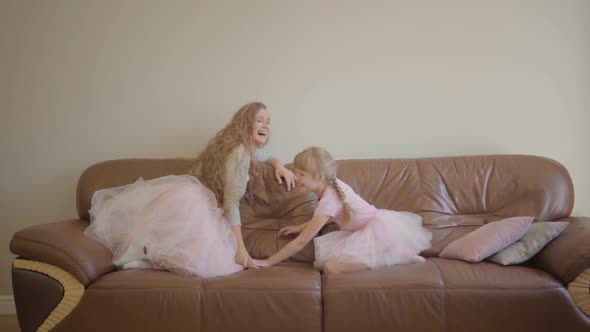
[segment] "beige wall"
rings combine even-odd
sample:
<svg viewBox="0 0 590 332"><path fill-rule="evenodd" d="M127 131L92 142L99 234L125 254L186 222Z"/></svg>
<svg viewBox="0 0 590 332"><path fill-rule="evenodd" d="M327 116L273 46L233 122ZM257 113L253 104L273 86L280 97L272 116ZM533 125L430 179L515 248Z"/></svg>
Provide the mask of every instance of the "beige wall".
<svg viewBox="0 0 590 332"><path fill-rule="evenodd" d="M31 225L75 216L75 181L87 165L113 158L193 156L242 104L253 99L268 103L274 126L273 140L268 149L285 160L312 143L326 146L339 158L414 157L507 153L544 155L559 160L570 170L576 186L576 214L590 215L589 99L590 85L590 1L457 1L308 1L2 1L1 85L0 248L0 295L11 293L7 245L15 230Z"/></svg>

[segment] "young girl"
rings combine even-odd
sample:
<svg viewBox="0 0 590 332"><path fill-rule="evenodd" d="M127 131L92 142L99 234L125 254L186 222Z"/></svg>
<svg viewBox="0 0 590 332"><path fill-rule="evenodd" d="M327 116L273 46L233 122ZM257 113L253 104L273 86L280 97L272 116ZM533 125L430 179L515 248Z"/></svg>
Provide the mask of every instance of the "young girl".
<svg viewBox="0 0 590 332"><path fill-rule="evenodd" d="M377 209L365 201L343 182L336 178L336 162L329 152L319 147L311 147L299 153L294 160L295 171L297 183L307 190L315 193L319 199L317 207L311 220L301 225L285 227L279 231L279 236L295 233L300 233L295 239L269 258L265 260L254 260L257 267L272 266L288 258L303 248L319 231L326 224L333 221L340 225L341 231L334 232L315 238L315 267L328 273L335 273L424 261L418 253L431 247L432 234L422 227L422 218L412 213Z"/></svg>
<svg viewBox="0 0 590 332"><path fill-rule="evenodd" d="M209 141L204 151L199 155L190 175L171 175L145 181L141 179L130 185L100 190L93 195L90 209L91 223L84 233L108 247L113 253L114 264L121 269L158 267L184 274L191 274L207 277L229 274L253 266L253 262L245 248L240 225L239 202L245 192L250 170L260 162L274 165L276 178L280 184L284 178L288 191L294 186L295 176L276 159L259 149L267 143L270 135L270 119L265 104L254 102L243 106L232 118L231 122Z"/></svg>

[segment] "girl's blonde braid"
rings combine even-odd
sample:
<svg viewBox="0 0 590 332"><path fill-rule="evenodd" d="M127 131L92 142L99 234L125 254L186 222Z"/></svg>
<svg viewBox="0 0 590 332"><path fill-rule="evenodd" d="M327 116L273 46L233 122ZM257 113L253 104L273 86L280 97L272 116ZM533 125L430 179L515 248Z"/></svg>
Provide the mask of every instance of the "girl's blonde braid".
<svg viewBox="0 0 590 332"><path fill-rule="evenodd" d="M336 178L334 178L331 182L333 187L335 188L341 201L342 201L344 208L344 218L343 223L345 224L351 221L352 215L352 210L348 201L347 200L343 190L342 189L338 184Z"/></svg>

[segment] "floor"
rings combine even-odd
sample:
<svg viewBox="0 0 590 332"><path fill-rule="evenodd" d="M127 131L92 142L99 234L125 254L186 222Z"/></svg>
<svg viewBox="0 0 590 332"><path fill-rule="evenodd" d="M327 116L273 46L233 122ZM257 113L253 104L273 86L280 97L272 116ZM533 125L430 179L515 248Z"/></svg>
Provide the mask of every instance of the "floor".
<svg viewBox="0 0 590 332"><path fill-rule="evenodd" d="M17 320L16 315L0 315L0 332L18 332L20 331Z"/></svg>

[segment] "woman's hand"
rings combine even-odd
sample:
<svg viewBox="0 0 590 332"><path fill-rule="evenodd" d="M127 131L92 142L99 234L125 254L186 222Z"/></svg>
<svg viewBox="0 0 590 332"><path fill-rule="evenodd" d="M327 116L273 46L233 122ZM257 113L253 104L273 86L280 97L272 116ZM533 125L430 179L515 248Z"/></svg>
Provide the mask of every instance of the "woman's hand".
<svg viewBox="0 0 590 332"><path fill-rule="evenodd" d="M306 223L299 225L286 226L278 231L278 236L285 236L291 234L299 234L304 228Z"/></svg>
<svg viewBox="0 0 590 332"><path fill-rule="evenodd" d="M253 260L245 248L241 248L236 251L235 260L236 264L238 264L244 267L244 269L248 269L254 267L254 263Z"/></svg>
<svg viewBox="0 0 590 332"><path fill-rule="evenodd" d="M231 229L234 234L236 240L237 250L236 248L235 260L236 264L243 266L245 270L246 269L253 267L252 259L249 254L244 244L240 225L231 225Z"/></svg>
<svg viewBox="0 0 590 332"><path fill-rule="evenodd" d="M295 187L295 175L289 170L282 165L278 164L275 168L275 175L276 179L279 184L282 184L282 178L284 178L287 188L288 191Z"/></svg>

